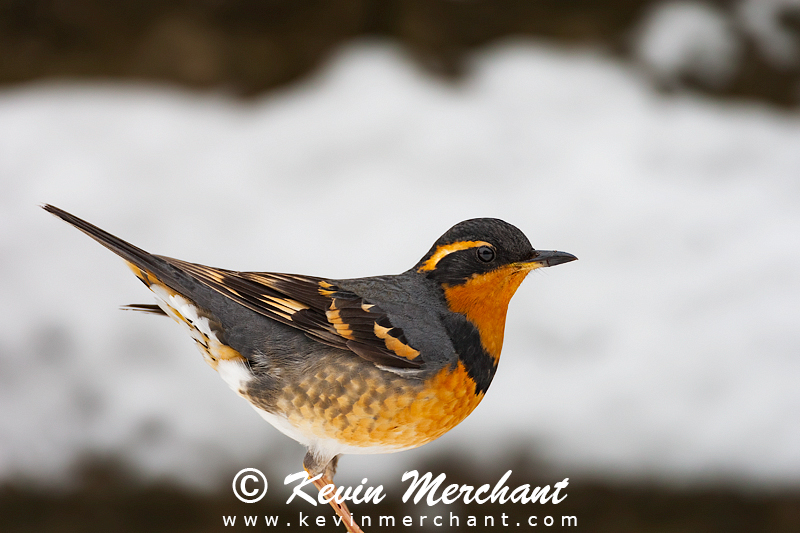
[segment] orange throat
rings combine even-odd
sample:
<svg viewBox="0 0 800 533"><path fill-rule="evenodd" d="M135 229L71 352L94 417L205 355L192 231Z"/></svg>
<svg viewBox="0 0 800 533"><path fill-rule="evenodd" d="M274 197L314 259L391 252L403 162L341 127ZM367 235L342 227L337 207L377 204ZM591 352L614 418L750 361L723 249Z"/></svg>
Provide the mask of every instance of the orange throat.
<svg viewBox="0 0 800 533"><path fill-rule="evenodd" d="M444 291L450 310L464 315L478 330L484 350L493 358L495 366L499 360L503 344L505 320L510 300L530 270L509 265L485 274L475 275L463 284L453 286L445 285Z"/></svg>

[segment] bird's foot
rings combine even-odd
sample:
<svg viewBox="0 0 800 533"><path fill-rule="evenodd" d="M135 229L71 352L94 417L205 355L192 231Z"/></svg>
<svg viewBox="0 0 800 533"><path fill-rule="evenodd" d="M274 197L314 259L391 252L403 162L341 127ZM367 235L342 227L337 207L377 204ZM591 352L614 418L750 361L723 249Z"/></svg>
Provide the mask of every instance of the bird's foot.
<svg viewBox="0 0 800 533"><path fill-rule="evenodd" d="M331 477L326 474L314 481L313 483L316 488L321 491L326 485L334 485L334 490L328 493L329 502L337 514L340 517L348 532L353 533L364 533L355 521L345 502L338 503L333 495L335 494L335 486Z"/></svg>
<svg viewBox="0 0 800 533"><path fill-rule="evenodd" d="M356 523L345 502L338 503L335 498L336 490L333 480L338 462L338 456L335 456L326 463L322 464L314 455L309 452L305 457L303 463L304 468L310 477L314 477L321 474L321 476L313 482L314 486L320 491L327 485L332 485L334 490L327 492L326 497L336 513L342 520L342 524L346 527L348 532L353 533L364 533Z"/></svg>

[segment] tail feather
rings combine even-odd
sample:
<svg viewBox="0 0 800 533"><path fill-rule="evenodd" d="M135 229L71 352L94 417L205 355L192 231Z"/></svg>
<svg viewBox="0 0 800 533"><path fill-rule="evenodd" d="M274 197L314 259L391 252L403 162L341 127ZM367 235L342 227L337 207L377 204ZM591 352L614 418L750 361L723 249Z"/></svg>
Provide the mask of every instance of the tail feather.
<svg viewBox="0 0 800 533"><path fill-rule="evenodd" d="M146 268L150 266L156 267L156 262L153 255L109 233L86 221L50 204L46 204L41 207L48 212L60 218L83 232L119 256L141 268Z"/></svg>
<svg viewBox="0 0 800 533"><path fill-rule="evenodd" d="M150 274L178 291L185 283L187 275L181 272L163 259L147 252L103 230L92 224L50 204L44 204L42 208L80 230L131 264L137 276L149 286L150 281L146 273Z"/></svg>
<svg viewBox="0 0 800 533"><path fill-rule="evenodd" d="M129 304L120 307L120 309L124 310L137 311L150 314L161 315L168 316L166 312L158 305L154 304Z"/></svg>
<svg viewBox="0 0 800 533"><path fill-rule="evenodd" d="M190 334L200 348L201 352L210 366L221 373L223 377L237 392L241 390L243 373L249 363L239 351L226 343L225 330L216 314L206 310L211 308L228 309L221 302L229 298L199 282L188 273L169 263L170 259L153 255L59 208L46 204L42 208L74 226L125 260L138 278L146 284L155 295L159 305L135 304L123 306L124 309L156 314L165 314L188 326ZM227 364L231 361L236 364L232 367Z"/></svg>

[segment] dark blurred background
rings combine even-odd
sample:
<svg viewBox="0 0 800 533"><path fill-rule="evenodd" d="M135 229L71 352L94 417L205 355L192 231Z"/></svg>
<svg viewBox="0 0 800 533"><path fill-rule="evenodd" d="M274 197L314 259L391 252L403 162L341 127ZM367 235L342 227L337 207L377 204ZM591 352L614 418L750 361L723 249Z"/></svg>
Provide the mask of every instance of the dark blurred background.
<svg viewBox="0 0 800 533"><path fill-rule="evenodd" d="M748 1L664 2L652 0L293 0L148 0L0 0L0 83L7 89L23 89L29 84L58 80L174 84L193 90L218 92L233 98L252 99L279 88L290 91L292 84L325 64L338 48L354 39L377 38L396 42L412 56L418 68L435 78L456 84L469 74L470 56L487 46L509 38L530 39L566 49L590 47L636 70L658 93L690 92L714 99L754 102L792 113L800 101L800 66L795 47L800 36L800 3L791 1ZM166 480L142 479L121 462L89 457L67 487L52 488L6 479L0 487L0 529L4 531L214 531L222 529L221 515L255 513L233 499L228 484L200 490ZM790 488L750 489L718 479L690 485L643 479L611 480L599 476L574 483L557 512L579 516L579 530L601 532L800 532L800 493ZM450 480L479 485L513 467L516 481L549 483L566 477L521 455L506 461L499 470L472 478L465 467L475 456L455 460L447 453L418 468L422 471L447 472ZM274 498L258 507L258 514L296 514L297 510ZM378 508L382 514L418 513L401 505L398 498L390 498ZM527 509L474 508L459 514L526 513Z"/></svg>
<svg viewBox="0 0 800 533"><path fill-rule="evenodd" d="M529 37L569 46L594 45L621 59L639 64L663 90L685 85L718 96L757 99L783 106L798 105L800 66L790 47L800 33L800 7L793 0L664 2L657 0L464 0L300 0L296 1L266 0L135 1L131 0L3 0L0 4L0 83L11 84L51 77L167 81L197 88L221 88L239 95L254 95L297 79L324 62L334 49L351 39L368 36L388 38L401 44L433 75L456 79L463 74L466 56L481 47L506 37ZM709 19L712 25L687 36L684 49L651 54L641 37L654 23L663 21L669 31L669 16L658 11L665 6L679 15L672 17L680 27L682 16L691 22L692 10ZM706 54L735 55L730 71L716 76L701 64ZM715 34L715 17L724 34Z"/></svg>

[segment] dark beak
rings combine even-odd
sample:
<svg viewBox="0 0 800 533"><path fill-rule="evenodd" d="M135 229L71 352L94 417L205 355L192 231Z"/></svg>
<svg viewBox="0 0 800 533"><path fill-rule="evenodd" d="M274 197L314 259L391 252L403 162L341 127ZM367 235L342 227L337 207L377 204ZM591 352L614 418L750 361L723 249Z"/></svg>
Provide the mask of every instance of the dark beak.
<svg viewBox="0 0 800 533"><path fill-rule="evenodd" d="M531 258L522 263L532 263L538 265L538 267L549 267L573 261L578 259L577 257L569 253L558 251L548 251L536 250Z"/></svg>

